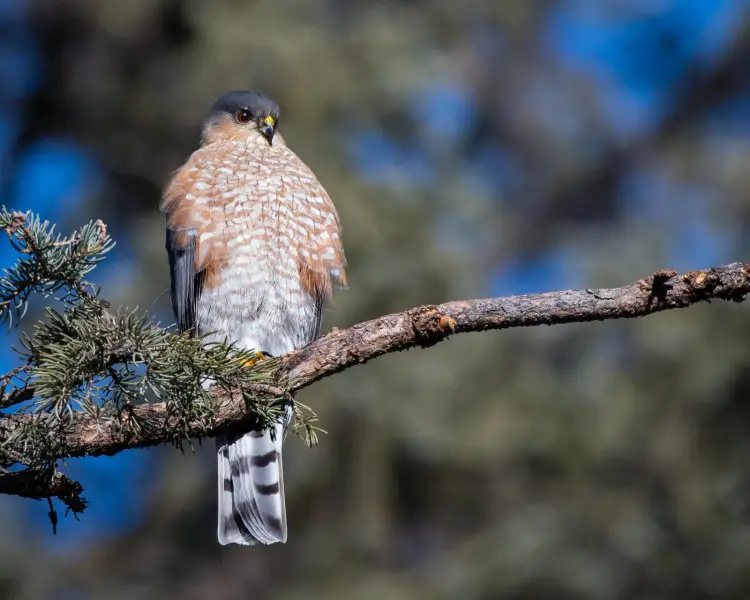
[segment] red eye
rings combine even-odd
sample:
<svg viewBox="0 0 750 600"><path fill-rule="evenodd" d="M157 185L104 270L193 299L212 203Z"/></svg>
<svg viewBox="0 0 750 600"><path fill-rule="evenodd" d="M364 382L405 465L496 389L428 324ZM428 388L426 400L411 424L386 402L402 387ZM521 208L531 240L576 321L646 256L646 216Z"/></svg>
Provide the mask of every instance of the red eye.
<svg viewBox="0 0 750 600"><path fill-rule="evenodd" d="M245 124L251 121L251 116L250 112L244 109L240 109L236 114L236 118L239 123Z"/></svg>

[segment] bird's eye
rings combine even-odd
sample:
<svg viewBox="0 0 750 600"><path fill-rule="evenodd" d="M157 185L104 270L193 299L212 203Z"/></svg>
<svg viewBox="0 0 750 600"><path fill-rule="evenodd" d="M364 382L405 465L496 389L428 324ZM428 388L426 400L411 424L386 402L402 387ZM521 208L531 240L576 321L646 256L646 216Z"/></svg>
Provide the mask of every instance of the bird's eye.
<svg viewBox="0 0 750 600"><path fill-rule="evenodd" d="M251 115L249 111L245 109L239 109L236 114L236 120L240 123L245 124L251 121Z"/></svg>

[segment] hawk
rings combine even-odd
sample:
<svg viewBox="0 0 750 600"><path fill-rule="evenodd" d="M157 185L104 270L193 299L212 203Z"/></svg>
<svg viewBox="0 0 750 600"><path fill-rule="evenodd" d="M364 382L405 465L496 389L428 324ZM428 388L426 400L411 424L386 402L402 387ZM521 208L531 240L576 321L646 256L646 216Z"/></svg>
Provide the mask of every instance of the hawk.
<svg viewBox="0 0 750 600"><path fill-rule="evenodd" d="M174 175L164 191L160 209L166 214L166 245L170 268L172 308L180 331L208 335L208 341L220 341L267 356L278 356L311 343L320 333L322 312L335 286L346 287L345 262L338 214L328 194L308 166L288 147L278 129L280 109L276 103L260 93L234 90L216 100L203 124L200 146ZM282 440L291 417L290 409L272 430L252 431L232 436L217 437L218 471L218 540L220 544L268 544L287 541L287 528L282 466Z"/></svg>

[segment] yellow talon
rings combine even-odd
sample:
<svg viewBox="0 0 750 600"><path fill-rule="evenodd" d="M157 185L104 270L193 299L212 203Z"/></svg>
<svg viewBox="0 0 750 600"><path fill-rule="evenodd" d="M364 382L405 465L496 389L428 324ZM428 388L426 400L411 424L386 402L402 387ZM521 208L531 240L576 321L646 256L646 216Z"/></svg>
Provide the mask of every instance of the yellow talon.
<svg viewBox="0 0 750 600"><path fill-rule="evenodd" d="M241 360L242 367L251 367L260 361L265 359L267 357L261 352L256 350L255 357Z"/></svg>

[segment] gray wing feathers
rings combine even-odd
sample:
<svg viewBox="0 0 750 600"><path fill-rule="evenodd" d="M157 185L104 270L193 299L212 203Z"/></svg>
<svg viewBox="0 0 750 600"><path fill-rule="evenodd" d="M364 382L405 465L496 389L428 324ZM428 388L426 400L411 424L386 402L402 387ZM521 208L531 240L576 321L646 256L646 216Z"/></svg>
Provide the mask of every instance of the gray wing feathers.
<svg viewBox="0 0 750 600"><path fill-rule="evenodd" d="M237 543L247 545L258 543L267 544L287 541L287 529L283 477L282 448L285 423L279 421L273 429L264 432L252 431L240 436L217 438L218 469L219 473L218 538L221 544Z"/></svg>
<svg viewBox="0 0 750 600"><path fill-rule="evenodd" d="M196 236L197 232L193 230L187 230L187 236L188 242L185 246L175 243L175 237L178 232L167 228L166 233L166 247L169 259L171 285L170 292L172 306L178 326L181 332L191 330L195 326L196 304L198 294L196 273L194 269L195 261ZM182 230L179 234L185 234Z"/></svg>

